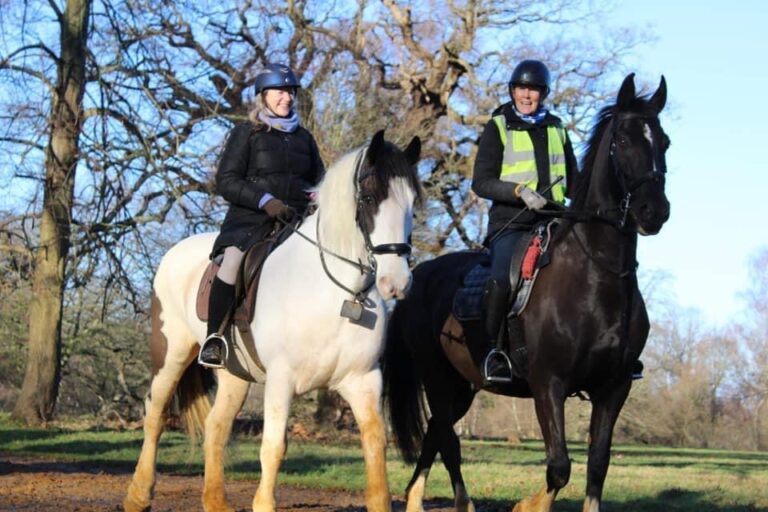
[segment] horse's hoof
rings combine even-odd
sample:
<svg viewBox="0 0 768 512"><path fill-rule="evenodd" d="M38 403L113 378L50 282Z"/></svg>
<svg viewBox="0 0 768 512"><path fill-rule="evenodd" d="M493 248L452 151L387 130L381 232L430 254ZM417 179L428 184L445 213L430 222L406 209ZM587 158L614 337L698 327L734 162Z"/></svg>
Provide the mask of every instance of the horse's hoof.
<svg viewBox="0 0 768 512"><path fill-rule="evenodd" d="M276 503L274 499L269 500L258 500L254 499L252 506L253 512L275 512L276 508Z"/></svg>
<svg viewBox="0 0 768 512"><path fill-rule="evenodd" d="M147 512L151 509L151 505L148 501L146 502L139 502L137 499L130 495L127 495L123 501L123 510L126 512Z"/></svg>
<svg viewBox="0 0 768 512"><path fill-rule="evenodd" d="M527 500L523 500L519 502L518 502L513 509L512 512L529 512L529 508L527 504Z"/></svg>
<svg viewBox="0 0 768 512"><path fill-rule="evenodd" d="M405 512L425 512L423 506L423 502L420 500L407 500L406 505Z"/></svg>
<svg viewBox="0 0 768 512"><path fill-rule="evenodd" d="M475 508L473 503L470 499L467 503L456 504L456 512L475 512Z"/></svg>
<svg viewBox="0 0 768 512"><path fill-rule="evenodd" d="M366 509L370 512L391 512L392 506L391 496L387 495L379 499L368 499L366 503Z"/></svg>
<svg viewBox="0 0 768 512"><path fill-rule="evenodd" d="M219 503L207 503L203 502L203 512L235 512L235 509L229 506L229 505L226 501Z"/></svg>

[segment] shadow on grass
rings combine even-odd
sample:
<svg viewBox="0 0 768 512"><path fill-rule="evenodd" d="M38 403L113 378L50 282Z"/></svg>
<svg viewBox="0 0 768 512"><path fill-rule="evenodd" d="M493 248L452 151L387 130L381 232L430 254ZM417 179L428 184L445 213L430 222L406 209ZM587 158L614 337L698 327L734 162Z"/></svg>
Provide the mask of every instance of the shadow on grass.
<svg viewBox="0 0 768 512"><path fill-rule="evenodd" d="M646 498L622 502L612 501L604 501L601 505L601 512L767 512L768 509L751 505L721 505L708 502L702 493L674 488L670 488L663 491L653 498ZM479 499L473 501L477 512L509 512L517 502L513 500ZM558 512L582 512L583 501L574 499L557 499L553 508ZM453 509L453 500L445 498L435 498L424 501L424 510ZM398 500L393 503L393 512L403 512L406 508L403 500Z"/></svg>

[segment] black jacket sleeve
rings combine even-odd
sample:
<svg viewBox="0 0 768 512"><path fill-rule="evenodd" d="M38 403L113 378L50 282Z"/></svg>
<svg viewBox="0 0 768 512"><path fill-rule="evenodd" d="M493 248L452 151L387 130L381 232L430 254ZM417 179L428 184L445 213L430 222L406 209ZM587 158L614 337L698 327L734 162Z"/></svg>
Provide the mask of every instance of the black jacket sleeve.
<svg viewBox="0 0 768 512"><path fill-rule="evenodd" d="M478 151L475 160L472 185L472 190L479 196L497 202L502 202L517 205L522 203L515 195L515 190L517 183L504 181L500 179L503 156L503 147L497 126L493 120L487 123L479 141Z"/></svg>
<svg viewBox="0 0 768 512"><path fill-rule="evenodd" d="M246 179L250 154L250 138L253 133L251 123L243 123L234 127L230 133L223 152L220 159L216 176L216 191L231 204L251 209L257 210L259 201L267 191L262 189L255 183Z"/></svg>
<svg viewBox="0 0 768 512"><path fill-rule="evenodd" d="M309 138L311 138L312 161L313 171L312 184L316 186L323 179L325 172L325 168L321 157L319 151L317 144L313 136Z"/></svg>

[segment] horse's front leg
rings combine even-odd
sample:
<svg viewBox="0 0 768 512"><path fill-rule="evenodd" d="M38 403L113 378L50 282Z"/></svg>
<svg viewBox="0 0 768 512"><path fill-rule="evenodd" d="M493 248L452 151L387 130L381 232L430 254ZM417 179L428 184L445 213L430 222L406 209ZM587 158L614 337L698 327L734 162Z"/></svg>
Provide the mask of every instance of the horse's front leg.
<svg viewBox="0 0 768 512"><path fill-rule="evenodd" d="M207 512L233 512L234 510L227 502L224 490L224 455L225 447L229 438L235 417L242 407L248 391L249 383L223 370L217 372L218 383L214 405L206 420L205 429L204 452L205 465L204 478L204 485L202 499L203 509Z"/></svg>
<svg viewBox="0 0 768 512"><path fill-rule="evenodd" d="M258 488L253 501L253 512L272 512L276 509L275 490L277 476L286 448L286 430L290 406L294 393L294 385L290 378L292 370L274 365L268 369L264 395L264 427L260 451L261 477Z"/></svg>
<svg viewBox="0 0 768 512"><path fill-rule="evenodd" d="M582 512L599 512L602 498L602 492L610 461L610 452L612 441L612 436L615 423L631 388L631 379L627 378L621 385L613 387L606 392L592 395L592 412L590 424L590 441L588 454L586 496Z"/></svg>
<svg viewBox="0 0 768 512"><path fill-rule="evenodd" d="M544 441L547 454L547 468L546 475L547 485L536 494L521 501L514 507L513 512L551 512L556 495L568 482L570 477L571 465L568 455L565 437L564 402L566 398L561 381L550 376L546 385L536 386L535 381L531 381L537 416Z"/></svg>
<svg viewBox="0 0 768 512"><path fill-rule="evenodd" d="M386 438L381 408L382 377L380 370L378 368L363 375L345 378L337 390L349 404L360 429L367 477L366 502L367 509L372 512L389 512L391 508L391 498L387 481L385 456Z"/></svg>

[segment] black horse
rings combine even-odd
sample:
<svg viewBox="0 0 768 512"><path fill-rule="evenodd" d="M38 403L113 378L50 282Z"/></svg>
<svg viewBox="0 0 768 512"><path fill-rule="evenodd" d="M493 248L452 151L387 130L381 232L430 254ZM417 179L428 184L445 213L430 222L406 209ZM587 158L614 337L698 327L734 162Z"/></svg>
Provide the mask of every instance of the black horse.
<svg viewBox="0 0 768 512"><path fill-rule="evenodd" d="M527 380L492 387L489 391L512 396L533 397L547 455L546 488L517 504L513 511L550 511L558 491L569 482L571 467L565 439L564 401L576 393L587 394L592 403L586 494L583 512L598 512L609 463L613 429L631 386L633 365L644 348L649 328L645 305L639 292L635 270L637 235L657 234L669 216L670 206L665 194L665 153L670 143L657 118L667 99L665 78L651 97L636 97L633 73L623 81L615 104L601 110L590 137L572 203L564 213L548 250L551 260L540 272L520 321L528 357ZM460 471L460 444L452 426L465 414L483 383L479 366L489 348L481 321L459 323L452 314L452 301L465 273L484 255L477 252L460 252L439 257L415 267L412 288L407 298L398 303L390 320L383 363L385 395L397 444L406 461L418 463L406 490L409 511L422 510L422 499L429 470L438 451L451 477L457 511L474 510ZM432 415L427 419L424 395Z"/></svg>

